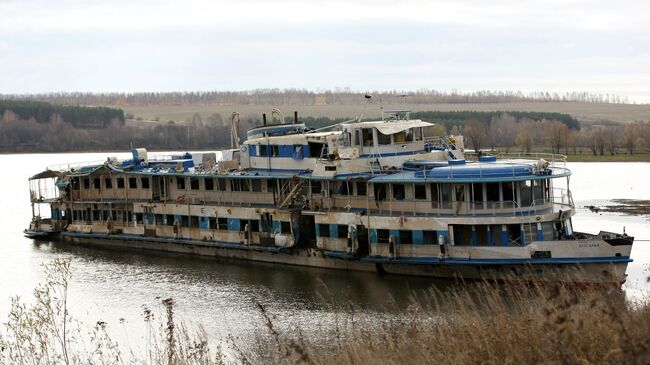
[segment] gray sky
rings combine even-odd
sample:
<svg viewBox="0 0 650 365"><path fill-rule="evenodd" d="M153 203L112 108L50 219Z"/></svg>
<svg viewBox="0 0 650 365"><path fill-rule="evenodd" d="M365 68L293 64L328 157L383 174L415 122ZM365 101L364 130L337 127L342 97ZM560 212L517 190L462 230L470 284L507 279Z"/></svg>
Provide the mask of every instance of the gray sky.
<svg viewBox="0 0 650 365"><path fill-rule="evenodd" d="M470 91L478 90L579 91L626 96L633 102L650 102L650 1L528 1L506 0L478 1L392 1L376 0L266 1L250 0L228 1L192 0L175 1L81 0L0 0L0 93L35 93L55 91L137 91L244 90L260 88L290 88L329 89L348 87L354 90L428 89Z"/></svg>

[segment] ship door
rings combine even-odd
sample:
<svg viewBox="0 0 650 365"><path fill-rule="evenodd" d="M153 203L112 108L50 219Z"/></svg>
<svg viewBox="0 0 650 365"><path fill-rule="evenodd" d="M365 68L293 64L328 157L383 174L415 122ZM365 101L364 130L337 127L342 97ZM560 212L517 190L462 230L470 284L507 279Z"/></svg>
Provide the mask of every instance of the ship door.
<svg viewBox="0 0 650 365"><path fill-rule="evenodd" d="M161 190L161 186L163 191L164 189L164 180L163 178L162 180L160 176L153 176L152 179L152 200L155 201L160 201L161 197L162 194L163 196L163 192Z"/></svg>
<svg viewBox="0 0 650 365"><path fill-rule="evenodd" d="M368 233L369 233L367 228L363 226L357 226L356 229L357 239L358 243L357 256L361 257L369 255L369 246Z"/></svg>
<svg viewBox="0 0 650 365"><path fill-rule="evenodd" d="M272 215L269 213L263 213L260 217L260 245L275 245L275 240L271 235L272 231L273 219Z"/></svg>

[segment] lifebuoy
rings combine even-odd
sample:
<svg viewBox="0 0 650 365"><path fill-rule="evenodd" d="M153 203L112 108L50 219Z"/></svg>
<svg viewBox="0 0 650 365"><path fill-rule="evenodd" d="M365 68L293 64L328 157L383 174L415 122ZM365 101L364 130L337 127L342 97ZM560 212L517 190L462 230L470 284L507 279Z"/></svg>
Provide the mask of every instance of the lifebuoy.
<svg viewBox="0 0 650 365"><path fill-rule="evenodd" d="M185 195L181 195L177 197L175 201L177 202L175 203L181 203L185 201L186 197Z"/></svg>

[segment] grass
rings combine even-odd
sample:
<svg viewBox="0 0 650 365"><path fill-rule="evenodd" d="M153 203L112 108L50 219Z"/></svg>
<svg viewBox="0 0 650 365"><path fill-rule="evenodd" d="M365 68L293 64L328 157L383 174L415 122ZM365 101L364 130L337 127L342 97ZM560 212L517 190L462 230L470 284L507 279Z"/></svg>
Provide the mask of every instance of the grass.
<svg viewBox="0 0 650 365"><path fill-rule="evenodd" d="M0 364L222 364L227 363L260 364L522 364L531 363L566 364L650 364L650 306L647 301L629 303L619 289L579 289L562 286L501 286L488 282L473 284L460 283L454 291L444 293L434 290L412 299L409 308L382 317L350 304L347 310L337 313L334 325L323 325L314 333L296 323L292 328L281 329L276 326L276 320L263 303L258 303L261 324L258 336L254 343L244 343L232 336L228 339L226 348L210 348L205 332L192 332L174 317L173 299L164 299L161 304L164 315L158 319L151 309L145 308L143 317L149 333L144 358L122 351L119 345L111 339L103 322L98 322L89 333L83 332L68 312L66 303L70 262L58 260L45 267L47 278L34 292L35 304L27 305L17 298L13 300L9 318L0 334ZM333 302L342 300L333 293L325 298Z"/></svg>
<svg viewBox="0 0 650 365"><path fill-rule="evenodd" d="M153 106L125 106L124 111L147 120L158 119L165 122L169 120L180 121L188 119L195 113L199 113L203 119L214 113L220 113L225 120L235 111L239 112L243 118L250 116L259 117L263 112L270 116L272 108L278 107L285 113L285 117L290 117L295 109L303 116L339 118L348 117L355 117L362 114L366 117L381 117L380 105L378 101L374 101L370 104L360 103L356 105L203 105ZM486 111L521 111L544 112L556 112L569 114L581 121L590 121L605 120L621 122L625 122L648 119L650 115L650 104L635 105L631 104L611 104L568 102L543 102L538 102L480 103L456 104L414 104L384 105L384 110L397 109L404 109L414 111L450 111L463 110Z"/></svg>

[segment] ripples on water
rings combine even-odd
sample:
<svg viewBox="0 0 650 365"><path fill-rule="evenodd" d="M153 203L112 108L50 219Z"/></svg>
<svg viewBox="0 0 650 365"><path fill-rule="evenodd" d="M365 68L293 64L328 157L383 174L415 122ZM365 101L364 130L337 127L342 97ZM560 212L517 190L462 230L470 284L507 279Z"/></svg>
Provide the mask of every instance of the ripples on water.
<svg viewBox="0 0 650 365"><path fill-rule="evenodd" d="M40 265L58 257L70 258L72 262L71 312L83 321L92 324L99 320L109 323L117 337L136 346L141 343L145 328L142 316L143 304L158 311L161 298L173 297L176 303L176 314L191 324L202 324L212 338L222 338L230 334L246 340L265 330L256 303L265 304L281 326L299 325L307 331L317 331L318 327L331 321L338 311L345 311L350 302L376 316L392 315L405 309L411 294L422 294L433 286L443 291L454 285L451 281L388 276L382 277L369 273L351 273L308 268L277 266L257 263L237 262L146 252L129 252L88 248L61 244L37 243L22 236L22 231L28 224L31 216L27 178L47 165L67 162L102 160L108 155L122 157L127 155L103 153L97 154L0 155L0 164L3 168L0 191L5 193L0 219L3 239L0 245L0 273L4 283L0 287L0 322L5 320L11 296L29 297L32 289L42 277ZM625 225L627 233L637 238L650 240L650 222L647 217L591 212L582 206L603 205L612 199L649 199L650 163L569 163L572 170L571 185L578 212L573 221L575 230L593 232L601 230L622 231ZM649 287L645 279L650 275L650 242L637 242L632 252L633 262L628 268L629 277L625 289L629 297L641 297L647 294ZM323 295L329 298L329 305L322 302ZM394 299L396 306L387 306ZM119 319L125 319L123 329Z"/></svg>

